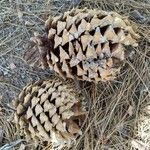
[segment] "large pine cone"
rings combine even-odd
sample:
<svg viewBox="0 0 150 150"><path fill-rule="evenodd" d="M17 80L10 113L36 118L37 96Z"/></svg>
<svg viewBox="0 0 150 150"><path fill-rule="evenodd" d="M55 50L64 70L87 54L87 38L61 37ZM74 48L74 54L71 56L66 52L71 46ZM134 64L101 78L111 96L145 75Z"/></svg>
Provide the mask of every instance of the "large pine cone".
<svg viewBox="0 0 150 150"><path fill-rule="evenodd" d="M72 141L76 139L79 134L81 134L81 127L85 114L83 111L81 111L80 103L78 102L79 96L72 86L67 83L64 85L62 81L54 79L53 81L51 80L43 81L39 81L35 83L27 85L22 91L19 96L15 101L16 112L14 118L18 131L21 135L26 137L27 141L31 139L37 141L39 140L44 141L51 142L54 147L60 149L65 146L69 146L72 142Z"/></svg>
<svg viewBox="0 0 150 150"><path fill-rule="evenodd" d="M125 18L114 12L108 12L97 10L90 10L86 9L82 10L78 9L74 9L71 11L65 12L63 15L56 17L48 19L45 24L46 34L42 36L38 35L32 38L32 42L36 43L36 47L28 50L25 55L25 59L30 63L39 64L40 60L42 62L42 66L47 67L47 66L54 70L57 73L64 78L77 78L81 80L93 81L97 81L101 80L105 81L114 79L119 71L120 62L125 58L125 51L124 46L138 46L137 41L136 40L140 37L133 30L127 18Z"/></svg>

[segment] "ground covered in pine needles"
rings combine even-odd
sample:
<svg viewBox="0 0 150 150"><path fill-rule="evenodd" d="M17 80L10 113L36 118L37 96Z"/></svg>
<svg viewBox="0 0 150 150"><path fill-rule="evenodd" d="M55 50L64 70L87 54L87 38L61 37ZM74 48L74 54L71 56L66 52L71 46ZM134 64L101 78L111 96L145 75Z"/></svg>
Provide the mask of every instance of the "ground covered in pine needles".
<svg viewBox="0 0 150 150"><path fill-rule="evenodd" d="M23 54L26 48L26 45L34 32L43 32L44 22L49 15L55 16L74 7L84 8L85 7L93 9L94 8L110 11L115 11L125 16L129 16L133 26L137 27L137 31L141 36L138 48L131 48L132 52L130 58L126 60L121 73L115 81L103 83L93 84L84 83L81 88L86 98L86 106L89 111L88 116L85 121L83 128L83 134L77 141L76 145L71 150L122 150L150 150L150 66L150 0L93 0L52 0L54 1L46 0L0 0L0 150L13 149L18 149L22 150L33 144L31 143L27 143L16 134L14 125L11 122L14 109L10 104L10 103L26 84L32 81L50 77L53 73L52 71L29 67L23 58Z"/></svg>

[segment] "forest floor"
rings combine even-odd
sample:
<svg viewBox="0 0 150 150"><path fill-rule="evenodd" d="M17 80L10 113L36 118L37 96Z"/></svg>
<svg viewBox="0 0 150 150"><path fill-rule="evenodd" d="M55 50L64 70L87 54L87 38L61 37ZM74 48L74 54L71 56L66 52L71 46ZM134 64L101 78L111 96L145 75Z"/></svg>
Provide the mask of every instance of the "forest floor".
<svg viewBox="0 0 150 150"><path fill-rule="evenodd" d="M89 115L85 123L83 135L78 139L76 144L71 150L137 150L150 150L150 69L150 0L0 0L0 150L17 149L24 150L26 145L15 132L15 128L11 121L11 115L14 110L10 103L28 82L50 77L53 73L48 70L44 70L37 68L33 68L28 65L23 58L23 55L27 44L34 32L42 33L44 30L44 23L48 16L55 16L61 14L65 11L69 10L74 7L85 8L83 7L100 9L108 11L115 11L124 16L128 16L132 24L137 27L137 31L141 37L138 48L132 49L133 54L129 59L125 60L125 66L120 76L115 81L103 83L93 84L90 87L82 89L92 104ZM92 95L87 94L90 88L94 91Z"/></svg>

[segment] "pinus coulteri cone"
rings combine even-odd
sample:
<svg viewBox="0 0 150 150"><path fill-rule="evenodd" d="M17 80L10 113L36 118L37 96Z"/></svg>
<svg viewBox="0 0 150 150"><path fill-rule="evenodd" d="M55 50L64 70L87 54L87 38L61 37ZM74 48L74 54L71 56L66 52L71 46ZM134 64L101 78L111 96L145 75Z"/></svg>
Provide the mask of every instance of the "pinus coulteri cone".
<svg viewBox="0 0 150 150"><path fill-rule="evenodd" d="M30 84L23 88L22 92L20 93L18 97L14 102L15 108L16 106L16 111L14 116L14 120L16 124L19 133L27 139L28 141L32 139L32 140L39 141L37 140L51 142L55 149L60 149L65 146L70 146L73 140L76 140L77 136L81 134L81 127L83 119L85 116L85 112L83 112L79 102L79 96L75 90L73 86L67 83L63 84L63 82L57 79L52 80L40 81Z"/></svg>
<svg viewBox="0 0 150 150"><path fill-rule="evenodd" d="M66 12L62 15L48 19L45 24L46 33L43 35L36 35L31 39L35 45L33 48L28 50L25 55L25 59L31 64L39 65L41 63L43 67L48 67L53 70L63 78L70 78L74 79L77 78L81 80L94 81L101 81L113 80L116 76L120 69L120 62L125 59L125 46L131 46L135 47L138 45L137 42L139 35L135 33L129 22L127 18L123 17L117 13L113 12L107 12L99 10L79 9L73 9L73 10Z"/></svg>

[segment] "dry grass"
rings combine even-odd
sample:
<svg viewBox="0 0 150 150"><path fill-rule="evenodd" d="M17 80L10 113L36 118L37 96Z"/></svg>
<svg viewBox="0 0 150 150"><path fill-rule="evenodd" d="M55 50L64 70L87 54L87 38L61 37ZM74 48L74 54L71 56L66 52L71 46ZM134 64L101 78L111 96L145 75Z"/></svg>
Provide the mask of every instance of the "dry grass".
<svg viewBox="0 0 150 150"><path fill-rule="evenodd" d="M109 11L111 10L116 11L126 16L131 16L132 24L137 26L137 30L141 36L141 39L139 43L139 47L135 49L127 48L136 52L126 62L121 74L116 81L89 85L88 83L82 84L82 89L87 101L86 105L89 112L84 124L83 128L85 131L72 149L77 150L122 150L139 149L146 150L150 149L150 137L149 114L147 113L145 118L145 113L143 110L150 105L149 98L150 100L150 90L149 92L150 84L150 0L108 0L107 2L104 0L84 0L79 5L80 9L84 7L101 9ZM7 143L12 142L20 137L12 136L15 135L15 129L7 131L12 128L12 123L10 128L8 120L11 110L8 105L15 96L28 82L42 78L50 77L50 71L45 71L35 68L30 68L22 58L26 43L33 34L34 31L43 32L43 25L48 15L56 15L70 9L74 4L70 1L55 0L52 2L49 0L1 0L0 3L0 85L1 107L2 109L0 117L0 125L5 133L2 141L0 144L1 146ZM146 20L135 19L130 15L133 10L139 11ZM90 90L92 94L88 94ZM143 144L146 146L141 146Z"/></svg>

